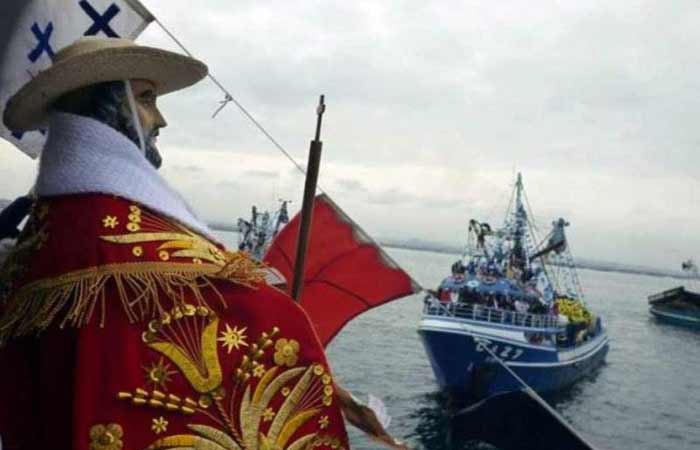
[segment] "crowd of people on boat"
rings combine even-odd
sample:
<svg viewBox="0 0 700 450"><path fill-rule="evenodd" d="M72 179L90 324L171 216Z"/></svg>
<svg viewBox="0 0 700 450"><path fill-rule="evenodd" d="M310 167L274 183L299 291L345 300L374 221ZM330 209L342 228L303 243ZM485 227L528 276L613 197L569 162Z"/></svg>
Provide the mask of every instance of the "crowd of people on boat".
<svg viewBox="0 0 700 450"><path fill-rule="evenodd" d="M452 274L449 285L441 285L438 289L436 297L442 302L454 302L462 304L476 304L502 310L509 310L524 313L543 314L547 312L546 304L551 300L551 292L540 292L536 286L543 271L539 268L527 268L523 271L501 261L483 259L479 260L472 259L465 265L461 260L454 263L452 267ZM482 289L487 286L493 286L493 289Z"/></svg>
<svg viewBox="0 0 700 450"><path fill-rule="evenodd" d="M481 308L487 308L496 314L506 318L519 317L523 324L532 323L533 318L528 315L545 315L556 318L556 325L565 329L558 339L558 345L568 345L584 341L595 333L600 324L599 319L593 316L579 300L562 295L556 295L551 291L548 299L537 288L537 282L543 270L539 268L530 268L520 271L513 277L514 268L507 267L504 271L502 266L492 260L476 261L472 258L466 265L459 261L452 265L452 276L443 282L433 294L428 301L436 301L443 305L452 305L468 307L483 311Z"/></svg>
<svg viewBox="0 0 700 450"><path fill-rule="evenodd" d="M456 290L451 287L440 287L437 291L436 296L441 303L453 303L469 305L478 305L491 308L495 310L514 311L521 313L544 314L548 313L548 307L536 297L532 296L510 296L512 295L497 292L493 293L484 293L473 287L468 284Z"/></svg>

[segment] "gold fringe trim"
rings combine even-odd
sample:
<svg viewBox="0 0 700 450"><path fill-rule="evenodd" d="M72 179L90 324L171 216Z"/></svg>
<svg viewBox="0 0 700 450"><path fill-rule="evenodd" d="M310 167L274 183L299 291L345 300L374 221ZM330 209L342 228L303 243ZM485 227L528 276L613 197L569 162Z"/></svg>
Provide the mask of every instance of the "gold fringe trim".
<svg viewBox="0 0 700 450"><path fill-rule="evenodd" d="M107 307L105 302L116 300L107 298L107 285L114 286L123 310L130 323L150 320L175 307L184 305L186 297L188 303L211 308L204 296L213 294L222 308L226 308L226 302L214 284L213 280L225 280L253 289L265 280L264 266L241 253L226 253L226 265L153 262L120 263L94 267L61 275L57 277L36 281L24 286L7 301L0 319L0 346L12 338L41 332L58 320L61 328L68 326L80 327L89 323L98 313L100 326L104 326Z"/></svg>

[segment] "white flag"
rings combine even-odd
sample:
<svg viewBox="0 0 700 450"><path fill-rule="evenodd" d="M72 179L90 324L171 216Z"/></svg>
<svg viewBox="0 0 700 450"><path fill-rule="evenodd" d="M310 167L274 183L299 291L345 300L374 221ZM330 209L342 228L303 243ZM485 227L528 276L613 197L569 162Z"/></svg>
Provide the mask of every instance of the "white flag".
<svg viewBox="0 0 700 450"><path fill-rule="evenodd" d="M56 52L83 36L123 37L135 39L154 18L138 0L2 0L0 6L0 119L11 96L40 71L49 67ZM0 136L18 147L21 151L35 159L40 153L45 141L45 133L38 131L23 133L11 133L0 120Z"/></svg>

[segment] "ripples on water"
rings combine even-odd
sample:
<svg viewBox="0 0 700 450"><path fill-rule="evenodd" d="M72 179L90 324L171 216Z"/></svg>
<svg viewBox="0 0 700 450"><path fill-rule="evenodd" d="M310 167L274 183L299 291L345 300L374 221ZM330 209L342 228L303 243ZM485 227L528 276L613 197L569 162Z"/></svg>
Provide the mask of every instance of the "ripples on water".
<svg viewBox="0 0 700 450"><path fill-rule="evenodd" d="M580 275L587 301L593 310L604 318L611 341L606 365L568 390L549 399L555 408L600 449L700 449L700 428L697 417L700 400L700 333L655 322L648 312L646 298L649 294L680 285L679 279L580 270ZM460 442L446 443L449 420L446 403L438 393L430 366L416 331L422 308L421 297L413 296L370 311L351 322L329 346L329 356L337 378L347 387L363 399L371 392L384 400L393 418L390 430L416 448L433 450L452 449L494 449L489 445ZM426 287L435 287L447 271L456 256L406 250L388 249L398 262ZM353 449L375 449L379 447L355 430L350 430Z"/></svg>
<svg viewBox="0 0 700 450"><path fill-rule="evenodd" d="M671 450L700 449L700 425L698 417L700 400L700 332L659 323L649 315L646 296L682 284L681 279L579 270L587 302L593 311L603 317L611 340L607 364L569 389L547 400L600 450ZM383 399L393 419L390 431L417 449L436 450L493 450L491 445L469 442L446 442L450 423L447 401L438 393L430 366L416 331L421 316L422 300L421 296L411 296L365 313L348 324L329 346L328 353L336 378L357 396L364 399L371 393ZM389 253L426 288L434 288L448 271L457 256L389 248ZM349 426L352 449L357 450L376 449L380 447ZM235 237L226 232L221 237L230 244L235 244Z"/></svg>

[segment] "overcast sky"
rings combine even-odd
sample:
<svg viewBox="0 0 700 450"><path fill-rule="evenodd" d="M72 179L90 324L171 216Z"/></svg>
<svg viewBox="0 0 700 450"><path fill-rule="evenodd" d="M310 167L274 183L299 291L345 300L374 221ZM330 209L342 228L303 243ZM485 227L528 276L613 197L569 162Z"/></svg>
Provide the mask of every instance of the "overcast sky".
<svg viewBox="0 0 700 450"><path fill-rule="evenodd" d="M351 216L376 237L419 238L454 244L464 244L468 218L501 222L516 172L521 170L535 217L544 226L561 214L573 223L568 231L574 253L582 257L675 268L685 257L700 256L700 152L700 65L700 2L624 0L550 1L317 1L143 0L152 10L297 160L303 163L314 129L317 95L325 93L328 106L323 129L324 150L320 184ZM254 203L272 207L277 197L290 198L298 208L304 179L231 103L214 121L210 118L222 95L208 79L190 90L164 97L159 104L169 122L159 141L165 160L163 173L207 219L233 222ZM0 197L13 197L30 188L36 164L2 141L0 145ZM155 23L140 37L140 43L176 49Z"/></svg>

